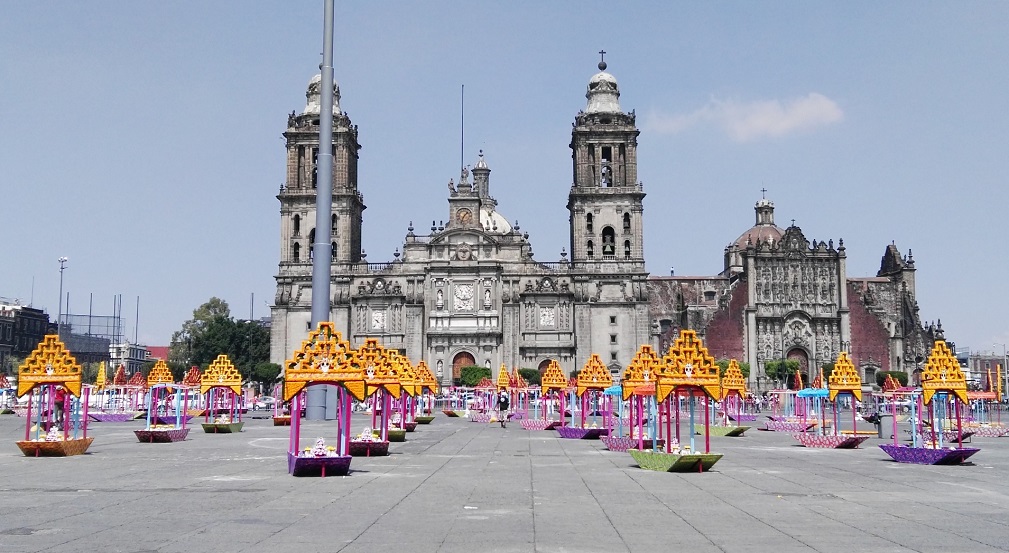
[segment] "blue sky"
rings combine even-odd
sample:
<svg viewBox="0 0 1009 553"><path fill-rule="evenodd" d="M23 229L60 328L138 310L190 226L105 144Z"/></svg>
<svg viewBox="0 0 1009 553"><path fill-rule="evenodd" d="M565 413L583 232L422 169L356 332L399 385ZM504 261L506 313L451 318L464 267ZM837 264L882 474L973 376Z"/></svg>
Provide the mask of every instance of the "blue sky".
<svg viewBox="0 0 1009 553"><path fill-rule="evenodd" d="M566 197L571 180L570 128L602 48L620 85L622 107L639 115L639 177L645 186L645 254L652 274L707 275L721 270L723 248L753 223L753 205L765 186L781 227L794 219L810 239L845 239L849 276L874 276L887 243L915 253L920 311L924 320L941 318L948 338L974 349L1000 351L1009 338L1009 298L1001 282L1009 267L1005 254L1009 128L1009 3L836 2L549 2L338 3L335 57L343 107L361 131L360 188L365 197L364 245L370 262L390 261L411 220L421 231L447 216L446 181L459 175L459 85L466 86L466 164L484 149L500 211L530 233L537 259L554 261L568 241ZM279 254L279 185L283 182L286 114L303 108L305 87L321 61L322 0L309 2L23 2L6 5L0 24L0 175L5 219L0 293L56 312L59 286L58 256L70 257L64 283L74 313L85 313L93 293L96 314L110 314L115 293L123 295L128 335L132 336L135 297L140 296L140 342L164 345L198 305L215 295L229 301L235 314L247 318L253 292L255 316L267 315Z"/></svg>

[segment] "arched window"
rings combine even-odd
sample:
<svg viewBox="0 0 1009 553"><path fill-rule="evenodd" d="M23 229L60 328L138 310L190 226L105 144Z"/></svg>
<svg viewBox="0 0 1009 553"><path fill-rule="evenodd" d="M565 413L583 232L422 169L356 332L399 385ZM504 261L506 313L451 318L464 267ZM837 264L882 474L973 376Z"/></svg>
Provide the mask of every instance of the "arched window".
<svg viewBox="0 0 1009 553"><path fill-rule="evenodd" d="M331 218L331 233L334 235L338 234L337 233L337 215L332 213Z"/></svg>
<svg viewBox="0 0 1009 553"><path fill-rule="evenodd" d="M308 259L313 259L314 252L315 230L313 227L309 233L309 242L308 255Z"/></svg>
<svg viewBox="0 0 1009 553"><path fill-rule="evenodd" d="M605 256L611 256L615 255L615 231L611 226L607 226L602 229L602 254Z"/></svg>
<svg viewBox="0 0 1009 553"><path fill-rule="evenodd" d="M631 257L631 243L629 240L625 240L624 243L624 258L626 259L630 259Z"/></svg>
<svg viewBox="0 0 1009 553"><path fill-rule="evenodd" d="M301 247L299 243L294 243L292 250L292 258L293 262L300 262L300 251Z"/></svg>
<svg viewBox="0 0 1009 553"><path fill-rule="evenodd" d="M631 230L631 217L629 213L624 213L623 218L623 229L624 233L629 233Z"/></svg>
<svg viewBox="0 0 1009 553"><path fill-rule="evenodd" d="M337 256L337 243L338 242L334 241L331 244L331 260L335 260Z"/></svg>
<svg viewBox="0 0 1009 553"><path fill-rule="evenodd" d="M587 257L591 258L592 257L594 256L594 245L592 240L587 241Z"/></svg>
<svg viewBox="0 0 1009 553"><path fill-rule="evenodd" d="M300 237L300 230L301 220L300 215L296 214L293 217L293 237Z"/></svg>
<svg viewBox="0 0 1009 553"><path fill-rule="evenodd" d="M593 232L593 215L592 213L588 213L587 215L586 213L586 230L589 234Z"/></svg>

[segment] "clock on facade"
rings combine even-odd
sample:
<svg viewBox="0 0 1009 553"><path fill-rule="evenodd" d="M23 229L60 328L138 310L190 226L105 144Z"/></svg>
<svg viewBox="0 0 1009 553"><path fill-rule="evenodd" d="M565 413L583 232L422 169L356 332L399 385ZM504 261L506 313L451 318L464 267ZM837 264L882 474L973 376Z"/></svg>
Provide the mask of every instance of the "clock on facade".
<svg viewBox="0 0 1009 553"><path fill-rule="evenodd" d="M384 330L386 325L386 313L383 311L374 311L372 314L372 330Z"/></svg>
<svg viewBox="0 0 1009 553"><path fill-rule="evenodd" d="M457 211L457 219L461 225L466 225L470 224L473 220L473 214L471 210L467 208L462 208Z"/></svg>

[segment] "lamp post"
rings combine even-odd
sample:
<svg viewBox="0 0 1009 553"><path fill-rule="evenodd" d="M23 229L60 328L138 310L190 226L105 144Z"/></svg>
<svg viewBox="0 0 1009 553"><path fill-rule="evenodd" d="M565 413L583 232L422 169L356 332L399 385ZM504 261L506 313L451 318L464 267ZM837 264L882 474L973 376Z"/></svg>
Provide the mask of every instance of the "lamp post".
<svg viewBox="0 0 1009 553"><path fill-rule="evenodd" d="M57 324L57 334L60 339L62 339L61 331L62 313L63 285L63 273L69 258L65 256L63 256L57 259L60 264L60 270L59 268L60 275L59 302Z"/></svg>

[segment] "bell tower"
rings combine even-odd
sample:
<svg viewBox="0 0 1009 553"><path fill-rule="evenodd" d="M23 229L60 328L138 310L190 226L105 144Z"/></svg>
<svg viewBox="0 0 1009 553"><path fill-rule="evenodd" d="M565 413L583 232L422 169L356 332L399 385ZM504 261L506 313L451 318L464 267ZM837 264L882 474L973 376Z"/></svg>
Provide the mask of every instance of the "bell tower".
<svg viewBox="0 0 1009 553"><path fill-rule="evenodd" d="M366 207L357 186L358 140L358 128L340 108L340 87L334 82L332 155L333 159L332 185L333 195L331 223L327 229L315 229L316 186L321 175L316 174L319 148L320 99L321 75L315 75L308 85L306 106L301 114L291 113L288 118L287 129L283 135L286 141L287 157L287 171L286 182L277 197L281 203L281 266L306 264L310 268L316 233L321 232L330 237L333 264L355 263L361 261L361 241L362 213Z"/></svg>
<svg viewBox="0 0 1009 553"><path fill-rule="evenodd" d="M586 93L587 107L575 117L570 145L573 163L573 181L568 200L572 261L576 267L606 262L616 271L644 271L643 235L643 189L637 178L637 138L639 131L635 125L635 114L622 112L619 103L620 94L616 79L606 71L606 61L599 61L599 72L590 79Z"/></svg>

